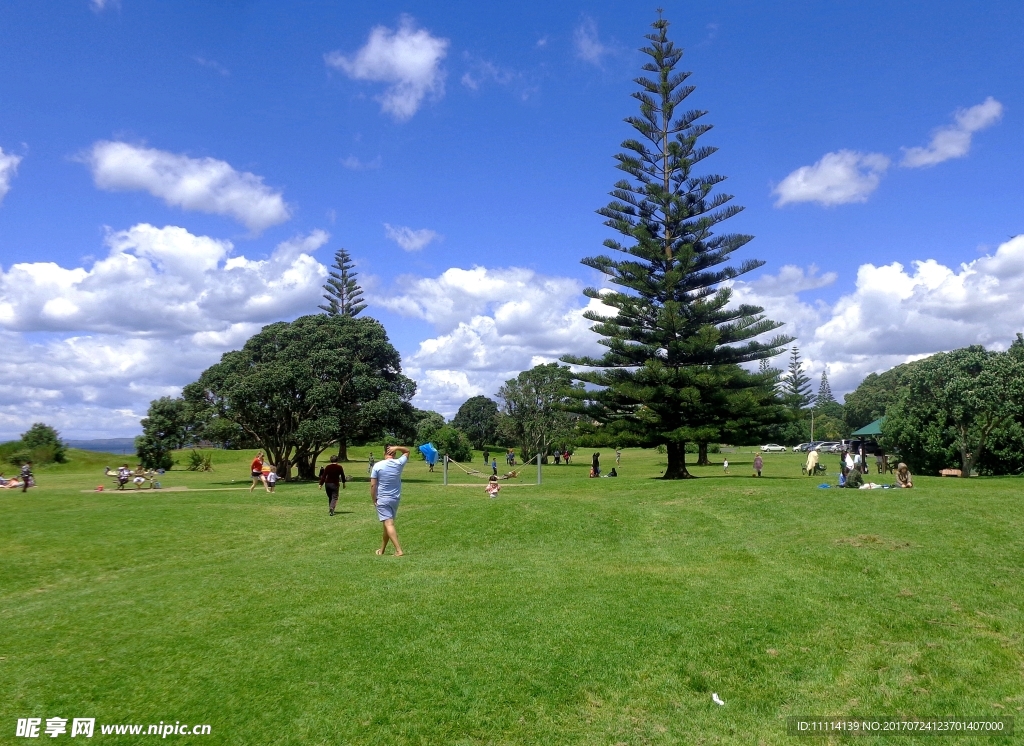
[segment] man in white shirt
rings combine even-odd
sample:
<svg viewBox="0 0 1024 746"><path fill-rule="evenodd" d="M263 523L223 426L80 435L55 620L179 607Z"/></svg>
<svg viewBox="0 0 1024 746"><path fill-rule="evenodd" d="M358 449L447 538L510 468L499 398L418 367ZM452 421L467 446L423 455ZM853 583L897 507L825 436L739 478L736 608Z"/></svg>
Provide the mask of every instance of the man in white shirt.
<svg viewBox="0 0 1024 746"><path fill-rule="evenodd" d="M404 554L401 548L394 523L401 496L401 475L404 467L408 460L409 449L401 446L388 446L385 451L385 458L373 465L370 476L370 491L372 500L377 510L378 516L383 525L382 544L376 555L383 555L389 540L394 546L396 557Z"/></svg>

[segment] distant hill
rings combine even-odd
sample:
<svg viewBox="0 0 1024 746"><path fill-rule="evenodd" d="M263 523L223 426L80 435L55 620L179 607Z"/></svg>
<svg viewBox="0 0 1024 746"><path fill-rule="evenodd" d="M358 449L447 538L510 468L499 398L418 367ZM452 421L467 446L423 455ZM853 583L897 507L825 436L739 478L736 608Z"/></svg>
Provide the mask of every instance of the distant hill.
<svg viewBox="0 0 1024 746"><path fill-rule="evenodd" d="M134 438L112 438L108 439L78 440L69 440L65 441L68 447L84 450L127 455L131 455L135 454Z"/></svg>

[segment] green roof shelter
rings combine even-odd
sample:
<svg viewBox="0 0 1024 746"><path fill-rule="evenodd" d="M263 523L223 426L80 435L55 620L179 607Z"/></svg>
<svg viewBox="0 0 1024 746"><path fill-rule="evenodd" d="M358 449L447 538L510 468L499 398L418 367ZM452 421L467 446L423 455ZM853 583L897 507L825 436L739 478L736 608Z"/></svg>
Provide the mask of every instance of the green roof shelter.
<svg viewBox="0 0 1024 746"><path fill-rule="evenodd" d="M882 424L886 418L882 417L857 430L852 433L852 436L870 436L877 437L882 434Z"/></svg>

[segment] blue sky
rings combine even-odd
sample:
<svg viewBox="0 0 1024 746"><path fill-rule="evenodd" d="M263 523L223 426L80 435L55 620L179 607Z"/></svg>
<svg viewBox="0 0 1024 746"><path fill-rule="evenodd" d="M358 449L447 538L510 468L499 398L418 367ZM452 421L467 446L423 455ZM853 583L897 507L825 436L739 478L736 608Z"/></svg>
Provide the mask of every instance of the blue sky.
<svg viewBox="0 0 1024 746"><path fill-rule="evenodd" d="M629 132L621 120L636 111L630 95L654 9L632 3L157 3L69 0L60 3L10 2L0 8L0 137L7 190L0 207L0 341L16 352L0 371L0 438L18 434L26 417L53 422L72 435L131 435L150 398L174 391L264 323L315 310L322 267L342 245L355 257L371 298L371 313L384 322L422 388L417 403L447 412L472 393L494 394L497 384L526 365L593 345L579 317L582 286L600 281L578 262L610 235L596 214L618 174L611 158ZM866 372L961 343L1005 344L1024 324L1020 314L1024 247L1009 239L1022 229L1024 18L1018 3L665 3L663 7L697 89L690 100L716 128L704 139L721 150L706 162L745 209L728 228L757 236L742 253L769 263L736 289L739 296L760 302L800 340L813 374L828 366L835 390L849 390ZM219 187L193 194L181 180L188 169L228 169ZM233 271L234 293L199 312L188 303ZM247 296L272 296L239 311Z"/></svg>

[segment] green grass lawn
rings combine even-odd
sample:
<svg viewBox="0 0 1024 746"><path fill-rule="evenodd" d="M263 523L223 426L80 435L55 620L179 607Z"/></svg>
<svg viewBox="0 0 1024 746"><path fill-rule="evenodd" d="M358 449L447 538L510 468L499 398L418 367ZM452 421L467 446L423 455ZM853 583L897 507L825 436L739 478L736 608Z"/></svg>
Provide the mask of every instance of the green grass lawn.
<svg viewBox="0 0 1024 746"><path fill-rule="evenodd" d="M752 453L729 453L731 475L716 466L692 469L702 479L667 483L657 480L665 458L651 451L626 450L618 479L588 480L589 450L570 466L545 466L543 486L530 486L536 469L489 501L479 480L459 473L448 488L418 460L408 465L398 527L406 557L375 557L380 529L370 502L365 462L348 465L354 476L333 519L315 483L280 484L275 494L246 492L249 452L215 452L213 473L168 472L162 482L189 491L112 492L101 471L120 457L72 451L72 463L38 470L39 486L26 493L0 490L0 743L33 742L14 738L16 718L95 717L98 723L209 723L211 736L168 736L177 743L272 744L793 744L784 727L787 715L1018 716L1024 711L1022 479L916 479L914 491L817 489L820 479L802 478L795 454L766 454L764 478L751 477ZM96 739L126 744L154 738L101 736ZM832 483L839 457L825 457Z"/></svg>

